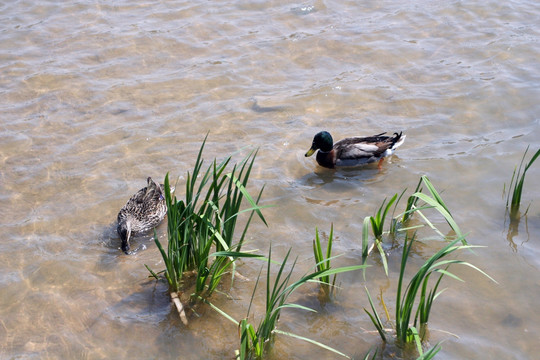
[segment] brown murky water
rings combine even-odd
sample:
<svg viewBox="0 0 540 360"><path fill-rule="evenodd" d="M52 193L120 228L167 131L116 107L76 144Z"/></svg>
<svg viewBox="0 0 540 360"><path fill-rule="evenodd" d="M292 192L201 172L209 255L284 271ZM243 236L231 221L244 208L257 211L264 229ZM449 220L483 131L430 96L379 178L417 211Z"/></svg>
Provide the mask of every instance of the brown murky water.
<svg viewBox="0 0 540 360"><path fill-rule="evenodd" d="M430 176L472 244L487 246L460 257L475 264L499 281L497 285L469 269L454 269L466 282L447 281L448 290L437 300L430 322L431 344L444 340L438 359L530 359L540 352L538 299L540 295L540 165L530 169L525 184L525 204L532 202L528 215L510 235L501 192L528 144L538 149L540 81L540 4L534 0L470 2L312 1L305 2L249 1L58 2L8 0L0 5L0 219L0 358L133 358L230 359L238 344L235 326L207 308L185 329L170 306L165 286L148 280L144 263L157 270L164 268L157 250L149 237L138 239L149 248L133 256L122 255L115 229L115 216L128 197L144 185L146 177L183 176L191 166L204 135L211 131L205 157L222 157L246 146L260 149L251 185L254 192L265 184L264 203L276 206L264 211L270 227L254 222L248 247L266 252L271 241L275 258L282 258L290 246L299 258L298 276L312 266L311 243L316 226L327 233L333 222L337 238L335 253L345 253L337 265L356 265L360 259L360 236L363 217L374 213L384 198L415 185L422 174ZM361 276L350 274L339 277L343 288L336 303L320 306L310 285L299 290L293 300L317 309L318 313L284 311L278 327L320 341L358 358L381 341L363 310L368 305ZM379 172L375 168L329 171L317 167L313 159L304 157L314 134L325 128L337 138L403 130L408 140ZM245 315L260 263L245 260L238 268L252 281L238 281L230 291L231 297L217 296L212 301L239 319ZM392 310L401 249L388 246L390 275L388 280L375 257L366 282L373 294L381 292ZM337 357L309 344L280 335L275 344L274 358L300 359ZM418 266L443 244L425 239L415 250L410 267ZM256 297L255 309L263 308L263 296Z"/></svg>

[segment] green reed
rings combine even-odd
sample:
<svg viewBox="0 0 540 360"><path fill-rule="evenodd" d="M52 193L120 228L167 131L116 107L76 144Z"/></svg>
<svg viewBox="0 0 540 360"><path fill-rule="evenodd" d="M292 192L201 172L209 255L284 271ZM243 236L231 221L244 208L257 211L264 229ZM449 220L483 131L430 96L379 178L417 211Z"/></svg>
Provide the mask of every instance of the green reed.
<svg viewBox="0 0 540 360"><path fill-rule="evenodd" d="M387 334L384 326L381 319L378 314L373 303L372 297L371 296L366 286L365 290L367 294L369 303L371 308L371 312L364 308L364 312L369 316L371 320L378 332L381 338L384 342L387 342Z"/></svg>
<svg viewBox="0 0 540 360"><path fill-rule="evenodd" d="M386 275L388 275L388 268L386 255L382 246L382 236L384 232L384 226L387 214L394 202L398 199L398 195L396 193L385 206L386 199L384 199L375 216L369 216L364 218L363 227L362 251L363 257L363 262L364 264L369 252L368 247L369 225L370 225L375 238L374 242L374 246L378 249Z"/></svg>
<svg viewBox="0 0 540 360"><path fill-rule="evenodd" d="M321 244L318 229L316 228L315 238L313 241L313 248L314 256L316 264L316 269L319 271L329 270L331 267L332 252L333 236L333 223L328 238L326 250L326 254L324 256ZM328 275L323 276L319 278L321 294L327 301L333 298L335 294L335 285L337 274L335 274L332 278Z"/></svg>
<svg viewBox="0 0 540 360"><path fill-rule="evenodd" d="M414 321L412 326L417 329L420 329L420 338L423 342L426 332L426 327L434 300L442 293L437 291L441 281L444 276L450 277L460 281L464 281L448 271L449 267L454 264L464 265L473 268L485 276L494 281L491 277L475 266L470 263L454 259L444 259L457 250L469 249L475 247L471 245L455 245L463 239L461 237L457 238L449 243L436 253L430 257L411 279L406 288L403 288L405 270L409 256L415 237L413 236L409 242L406 236L402 255L400 272L396 297L396 334L398 339L404 343L411 342L411 321ZM438 273L439 276L434 285L428 292L428 285L430 278L433 273ZM413 316L414 303L418 303L416 312ZM421 294L417 302L417 294Z"/></svg>
<svg viewBox="0 0 540 360"><path fill-rule="evenodd" d="M164 272L172 296L183 289L183 274L188 271L194 271L196 275L194 296L210 296L217 287L222 277L234 264L234 258L230 256L212 257L211 249L239 251L243 243L254 213L266 224L259 205L262 189L254 200L246 189L257 152L252 152L230 171L225 171L232 160L230 156L219 163L215 160L203 171L203 151L206 141L206 137L201 146L192 171L187 173L184 200L178 200L170 194L169 174L165 178L165 198L167 206L168 238L167 252L155 235L156 244L163 258L166 268ZM236 223L239 215L246 212L250 213L239 239L235 239ZM242 200L247 200L251 206L247 209L241 210ZM153 271L152 276L157 276Z"/></svg>
<svg viewBox="0 0 540 360"><path fill-rule="evenodd" d="M333 348L308 338L277 329L277 325L283 309L289 308L315 312L315 310L301 305L288 302L288 298L298 288L309 282L321 282L317 280L341 273L361 269L366 266L360 265L336 268L324 267L324 269L318 269L320 263L315 264L317 269L301 277L299 280L293 281L292 277L297 260L296 259L288 266L291 250L288 251L284 259L279 265L277 273L272 278L272 265L276 263L272 259L272 250L270 246L268 258L264 258L256 254L229 252L226 251L214 254L218 256L252 257L264 259L266 263L266 283L265 312L257 327L249 322L251 308L261 277L263 266L257 278L253 291L246 318L240 321L235 320L223 311L207 301L211 307L238 326L240 335L240 348L237 352L237 359L262 359L269 350L269 346L273 341L276 334L284 335L303 340L323 348L343 357L349 358L348 356ZM288 271L284 270L289 267Z"/></svg>
<svg viewBox="0 0 540 360"><path fill-rule="evenodd" d="M470 249L475 247L467 244L465 237L439 193L426 176L422 176L413 194L409 196L406 209L404 213L395 217L389 233L401 232L405 233L396 298L396 307L394 329L399 344L415 343L421 359L430 359L441 349L438 345L424 353L421 344L425 340L427 325L434 301L443 292L438 290L442 279L446 276L463 281L449 271L449 266L458 264L471 267L494 281L492 278L470 263L448 258L448 256L457 250ZM444 239L450 241L440 250L429 258L405 286L404 274L416 233L409 239L408 231L427 225ZM380 223L384 223L384 218L396 198L396 207L401 197L396 194L387 205L385 200L374 218L375 227L368 216L364 221L363 236L362 242L364 261L369 252L367 248L369 233L369 225L371 224L376 238L374 247L377 243L377 234L380 238L384 232ZM424 213L427 209L433 209L440 213L453 231L455 235L450 238L442 233ZM368 298L371 310L363 309L369 316L383 341L387 341L389 335L377 313L370 294L366 287ZM407 223L415 213L419 216L423 224L410 227L406 227ZM387 271L385 257L378 246L386 273ZM383 307L389 319L388 310L382 300ZM437 273L438 277L430 282L433 273ZM425 186L428 193L421 192Z"/></svg>
<svg viewBox="0 0 540 360"><path fill-rule="evenodd" d="M444 275L460 281L464 280L448 271L451 265L464 265L472 268L494 281L489 275L470 263L454 259L446 259L449 255L458 250L469 249L476 246L456 244L464 239L457 238L449 243L427 260L414 275L406 286L404 278L405 270L413 243L415 239L414 235L410 240L406 236L402 254L399 279L396 296L395 327L396 338L400 344L416 343L420 354L422 355L421 343L425 340L427 325L434 300L443 292L437 290ZM366 289L371 308L371 312L365 309L384 342L387 341L388 335L376 311L369 293ZM428 289L432 273L438 273L438 278L428 292Z"/></svg>
<svg viewBox="0 0 540 360"><path fill-rule="evenodd" d="M514 170L509 188L509 191L507 196L506 207L508 210L510 202L510 216L511 220L517 220L519 217L519 212L521 201L522 192L526 173L529 168L536 160L540 155L540 149L535 153L526 165L523 170L523 172L521 172L523 165L524 160L529 148L529 145L524 153L520 163L519 168L515 167ZM510 194L512 194L511 201L510 198ZM525 213L525 215L528 211L528 207Z"/></svg>
<svg viewBox="0 0 540 360"><path fill-rule="evenodd" d="M408 200L407 198L407 203L406 208L403 214L402 213L401 223L403 224L407 223L410 218L414 212L413 208L414 209L417 208L417 205L419 198L414 196L409 196ZM423 189L421 185L424 180L424 178L428 181L427 177L422 176L419 180L414 192L412 193L421 193Z"/></svg>
<svg viewBox="0 0 540 360"><path fill-rule="evenodd" d="M307 282L341 272L361 268L357 266L349 268L317 270L302 277L293 283L291 279L297 261L295 258L287 274L285 270L290 254L289 250L280 266L274 280L271 279L271 261L272 255L270 247L266 272L266 303L264 316L256 330L245 325L245 332L241 332L241 336L242 340L247 339L244 343L245 347L239 353L245 357L240 356L240 359L261 358L263 355L267 345L271 343L275 333L302 338L300 336L280 331L276 329L277 323L284 308L294 308L309 311L315 311L312 309L298 304L288 303L287 301L289 297L294 291ZM347 357L347 356L334 349L334 353ZM247 317L249 317L249 308ZM317 342L309 341L313 343Z"/></svg>
<svg viewBox="0 0 540 360"><path fill-rule="evenodd" d="M420 190L411 195L415 200L413 200L411 209L406 210L406 212L419 214L428 226L441 236L442 238L447 239L447 237L434 226L423 213L422 210L432 208L439 212L443 217L455 234L455 237L460 238L463 245L467 244L465 236L460 229L444 201L429 179L425 175L421 177L421 182L425 185L429 192L429 195L424 193ZM417 199L423 201L426 205L419 207L416 204Z"/></svg>
<svg viewBox="0 0 540 360"><path fill-rule="evenodd" d="M393 203L397 200L398 194L396 193L385 206L386 199L384 199L375 216L371 216L369 217L372 229L374 235L376 239L381 239L384 231L384 225L386 218L387 214Z"/></svg>
<svg viewBox="0 0 540 360"><path fill-rule="evenodd" d="M377 357L378 353L378 349L376 347L375 350L373 354L372 355L372 350L374 349L370 349L368 353L364 356L363 360L375 360Z"/></svg>
<svg viewBox="0 0 540 360"><path fill-rule="evenodd" d="M388 267L386 255L382 246L383 234L390 234L394 236L399 232L404 232L419 227L428 226L444 239L448 238L424 215L423 210L434 209L440 213L453 231L456 237L460 237L463 244L466 244L466 239L450 212L447 206L440 195L431 182L426 176L422 176L413 194L408 197L405 211L401 215L394 216L395 211L401 199L405 193L406 189L399 195L395 193L387 204L385 198L375 215L364 217L362 235L362 263L365 264L368 256L374 247L378 249L386 275L388 275ZM405 227L415 212L418 214L425 223L411 228ZM390 222L389 230L384 230L385 221L393 204L394 208ZM369 234L370 226L375 239L373 245L369 246ZM422 184L427 188L429 194L422 193L423 189ZM421 206L417 204L420 201L424 202Z"/></svg>
<svg viewBox="0 0 540 360"><path fill-rule="evenodd" d="M441 350L441 345L440 347L439 343L433 347L428 350L429 351L423 352L421 347L420 346L419 357L415 360L430 360L434 358L437 353Z"/></svg>

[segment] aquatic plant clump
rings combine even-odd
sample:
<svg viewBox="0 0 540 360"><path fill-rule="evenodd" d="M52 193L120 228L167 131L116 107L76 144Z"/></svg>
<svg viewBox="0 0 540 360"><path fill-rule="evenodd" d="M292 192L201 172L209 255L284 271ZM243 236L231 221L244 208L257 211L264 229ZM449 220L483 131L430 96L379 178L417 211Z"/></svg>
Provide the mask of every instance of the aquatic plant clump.
<svg viewBox="0 0 540 360"><path fill-rule="evenodd" d="M446 259L457 250L470 249L476 247L468 244L464 236L441 197L427 177L423 176L420 181L413 195L408 198L406 211L394 219L390 233L400 231L405 233L396 298L396 305L394 325L395 335L399 344L415 343L421 359L430 359L441 349L438 344L427 352L423 351L422 344L425 340L427 325L434 300L443 292L438 289L443 277L447 276L463 282L463 280L448 271L451 265L463 265L473 268L491 280L495 281L480 269L470 263L454 259ZM408 231L425 225L414 226L410 228L402 227L397 229L396 218L402 218L401 225L407 222L416 212L426 224L444 239L449 240L421 211L432 208L437 210L444 218L455 234L443 248L429 258L412 277L406 287L404 276L413 242L415 241L416 233L409 239ZM364 221L363 246L364 261L368 254L366 249L370 222L376 237L375 244L382 234L382 224L390 206L397 197L397 193L385 207L383 203L375 217L366 217ZM376 310L367 287L366 290L371 310L364 309L384 342L388 340L388 331L384 326ZM439 276L430 289L430 278L436 272ZM423 182L431 195L424 194L420 186ZM382 304L389 319L389 312L381 297ZM418 201L422 201L426 204L418 207ZM382 262L387 272L386 261ZM385 256L382 252L381 256L385 260Z"/></svg>
<svg viewBox="0 0 540 360"><path fill-rule="evenodd" d="M266 261L266 301L265 311L257 328L249 322L251 306L261 277L262 267L255 284L246 317L240 321L236 321L227 313L206 301L216 311L238 326L240 337L240 349L236 351L236 358L241 360L248 359L259 359L264 358L268 351L268 345L272 343L276 334L285 335L306 341L346 358L350 357L335 349L321 343L302 336L277 329L277 325L283 309L288 308L315 312L310 308L302 305L286 302L292 293L300 287L309 282L316 282L320 279L324 279L340 273L362 269L366 265L357 265L332 269L328 266L323 269L319 268L320 263L316 264L314 271L303 276L297 281L292 281L293 272L296 265L296 258L293 262L288 273L285 271L291 252L290 248L282 262L278 263L279 267L276 275L272 278L272 266L275 262L272 258L272 250L270 246L268 259L258 255L242 253L242 254L223 252L222 255L234 255L240 257L257 257Z"/></svg>
<svg viewBox="0 0 540 360"><path fill-rule="evenodd" d="M254 200L246 189L257 152L250 153L239 165L235 164L230 171L226 172L231 160L230 156L219 163L215 159L206 170L202 171L203 162L202 155L206 138L200 148L193 170L187 174L184 200L179 200L170 194L169 174L164 178L165 196L167 208L168 242L166 251L156 235L155 242L163 258L165 265L164 275L168 283L171 297L177 306L183 321L187 321L183 315L183 308L178 299L180 294L187 288L183 282L185 273L189 271L195 274L195 289L192 298L200 298L209 297L216 289L223 275L234 267L235 256L212 255L212 249L230 251L240 251L252 219L255 213L266 224L265 220L261 212L262 207L258 205L263 189ZM234 237L239 214L250 213L239 238ZM243 199L250 203L250 208L241 209ZM158 275L147 267L157 279Z"/></svg>
<svg viewBox="0 0 540 360"><path fill-rule="evenodd" d="M326 253L324 256L323 252L318 229L316 227L316 235L313 241L313 248L314 256L316 264L316 268L318 271L329 270L331 267L332 254L333 234L333 226L332 224L327 244ZM326 275L319 278L320 286L320 294L323 300L330 300L334 297L336 288L336 281L337 275L333 275L332 281L330 275Z"/></svg>
<svg viewBox="0 0 540 360"><path fill-rule="evenodd" d="M517 220L519 217L519 212L525 177L527 171L540 155L540 149L534 154L526 165L523 169L523 172L521 172L526 155L528 151L529 147L528 146L523 155L522 159L520 163L519 168L515 168L513 173L509 187L509 191L507 197L506 205L507 211L509 207L510 209L509 215L511 220ZM511 199L509 198L511 193ZM528 207L525 213L527 213Z"/></svg>
<svg viewBox="0 0 540 360"><path fill-rule="evenodd" d="M383 235L387 234L394 236L399 232L403 233L421 227L427 226L437 233L443 239L449 240L453 238L443 234L424 214L422 210L433 209L442 215L454 233L455 237L459 237L464 245L467 244L466 239L442 198L431 182L426 176L422 176L413 194L408 197L405 211L401 214L394 217L395 210L406 191L406 188L398 197L397 193L393 195L388 203L384 199L375 216L366 216L363 221L362 240L362 263L365 264L369 255L375 247L378 250L385 273L388 277L388 265L386 255L382 246L383 239ZM419 215L424 223L411 227L406 227L407 223L415 213ZM384 226L388 214L393 204L394 207L389 229L385 231ZM369 241L370 226L374 237L373 243L370 246ZM423 189L422 184L428 189L429 194L422 193ZM418 204L419 200L425 203L420 206Z"/></svg>
<svg viewBox="0 0 540 360"><path fill-rule="evenodd" d="M469 249L475 247L471 245L457 245L461 238L455 239L429 258L412 277L407 286L404 285L404 274L412 245L415 240L413 236L410 240L406 238L403 249L397 290L396 294L395 329L395 335L399 345L412 343L416 344L419 355L423 358L432 358L441 348L437 345L428 352L423 352L422 344L426 338L429 317L434 301L444 290L438 291L442 278L446 276L462 281L459 277L448 271L450 266L454 264L464 265L473 268L491 280L495 282L491 277L475 266L467 262L454 259L443 259L457 250ZM370 293L366 287L366 291L372 311L364 310L370 318L384 343L388 340L388 331L384 326L374 306ZM428 291L429 280L433 273L438 273L439 276L432 288ZM384 311L388 313L386 306L383 301Z"/></svg>

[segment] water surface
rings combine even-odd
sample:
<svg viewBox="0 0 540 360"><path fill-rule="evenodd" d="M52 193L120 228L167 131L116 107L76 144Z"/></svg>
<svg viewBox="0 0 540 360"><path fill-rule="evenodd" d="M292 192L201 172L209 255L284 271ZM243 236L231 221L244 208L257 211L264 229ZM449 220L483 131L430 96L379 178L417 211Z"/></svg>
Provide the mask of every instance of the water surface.
<svg viewBox="0 0 540 360"><path fill-rule="evenodd" d="M128 197L144 186L147 175L161 180L168 172L181 183L194 162L201 142L208 130L207 159L260 148L251 182L252 193L266 185L262 202L275 205L264 212L270 227L254 222L248 247L266 252L271 242L275 258L283 258L289 248L298 259L298 277L312 266L311 244L316 226L327 234L333 222L337 239L334 252L345 254L336 265L359 264L362 218L375 212L384 198L408 188L413 189L421 175L427 175L442 194L471 244L487 246L460 257L477 265L497 280L497 285L469 269L454 269L466 282L446 281L447 290L436 302L430 322L430 344L444 340L438 359L529 359L539 352L540 320L535 299L540 298L539 261L540 205L539 166L530 168L525 185L525 206L532 202L527 216L510 232L501 191L528 144L538 149L540 81L539 4L532 0L471 2L313 1L294 3L278 1L190 1L113 2L80 1L72 4L39 0L4 2L0 7L0 186L2 239L0 246L0 347L4 358L136 358L229 359L238 345L235 326L211 310L199 309L203 316L184 328L170 305L165 285L148 280L144 263L159 271L163 266L159 253L149 237L138 238L135 245L146 244L148 249L133 256L123 256L115 229L115 216ZM364 284L393 307L401 247L388 245L389 279L375 257L366 283L355 273L339 277L343 288L336 303L323 306L316 299L314 286L302 288L292 300L316 308L318 313L284 311L278 327L320 341L359 358L381 341L363 310L367 305ZM397 131L407 133L407 141L383 167L330 171L317 167L313 158L303 157L315 133L326 128L337 138ZM250 281L238 281L229 292L230 298L216 296L213 301L239 320L245 316L260 263L245 260L238 268ZM273 358L336 358L311 345L281 336L276 341ZM410 267L415 268L443 245L439 240L426 239L415 248ZM265 307L262 294L255 299L256 314ZM157 232L164 238L164 225Z"/></svg>

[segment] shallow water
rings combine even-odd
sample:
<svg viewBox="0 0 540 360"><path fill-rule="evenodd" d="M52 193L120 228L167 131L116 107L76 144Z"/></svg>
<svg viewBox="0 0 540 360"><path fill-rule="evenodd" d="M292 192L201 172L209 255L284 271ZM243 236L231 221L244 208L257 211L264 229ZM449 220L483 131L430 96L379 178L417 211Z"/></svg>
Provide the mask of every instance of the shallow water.
<svg viewBox="0 0 540 360"><path fill-rule="evenodd" d="M231 358L239 343L234 325L207 308L185 328L169 303L165 285L148 280L144 263L157 270L164 268L158 251L148 236L136 240L149 248L133 256L122 255L115 229L116 214L129 196L145 185L147 175L161 180L167 171L181 180L193 163L203 137L210 130L205 157L223 157L241 149L239 158L251 148L260 147L251 183L252 193L264 186L263 203L276 205L264 211L269 227L254 222L248 247L266 252L271 241L275 258L283 258L289 248L299 257L298 276L313 265L311 244L316 226L327 234L333 222L337 238L335 253L344 253L337 265L358 264L362 218L375 212L383 199L406 188L413 190L420 176L426 174L440 191L471 244L487 246L459 257L478 266L497 280L497 285L469 269L454 269L466 282L446 281L447 291L437 299L430 321L430 344L444 340L438 359L529 359L539 352L540 317L535 299L540 298L540 206L539 165L530 168L525 184L524 206L531 204L528 214L510 234L502 192L528 144L538 149L540 99L539 32L540 5L536 0L471 2L311 1L300 3L272 1L234 2L100 2L80 1L73 4L39 1L6 1L0 5L0 187L2 240L0 244L0 343L1 358ZM292 300L318 309L318 313L284 311L279 328L320 341L359 358L380 341L363 309L368 305L360 275L347 273L339 278L343 289L336 303L323 306L316 299L314 287L301 288ZM324 128L336 137L400 131L408 135L405 143L379 172L375 167L330 171L317 167L313 158L303 157L315 133ZM244 260L239 269L251 281L238 281L230 291L231 299L216 295L213 301L238 319L245 315L260 263ZM388 280L376 258L372 260L367 283L373 295L382 291L386 304L393 305L401 246L388 247L390 275ZM307 343L279 336L272 357L295 359L337 357ZM418 266L442 245L440 241L425 240L415 248L410 267ZM262 296L256 298L254 308L260 312L264 305ZM165 226L157 228L163 238ZM391 346L384 355L391 358Z"/></svg>

